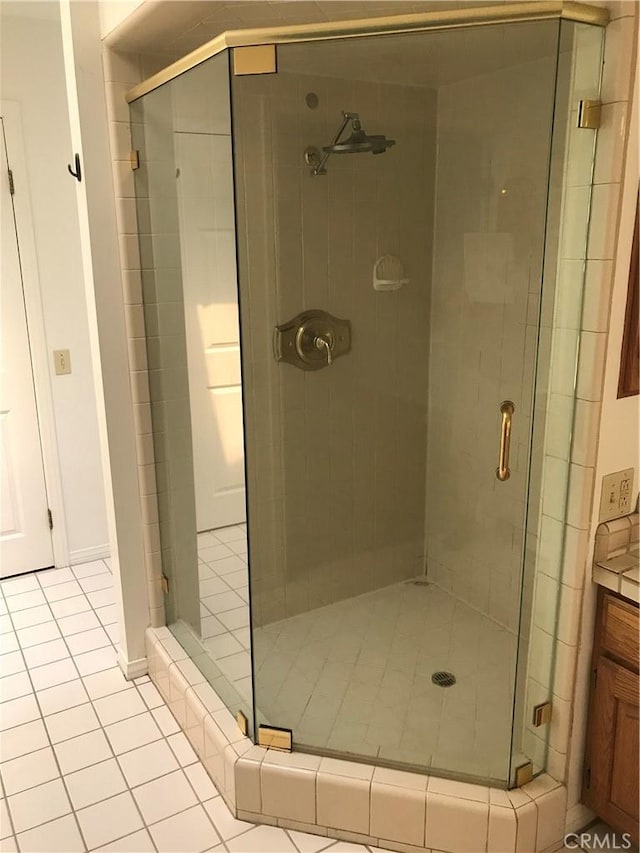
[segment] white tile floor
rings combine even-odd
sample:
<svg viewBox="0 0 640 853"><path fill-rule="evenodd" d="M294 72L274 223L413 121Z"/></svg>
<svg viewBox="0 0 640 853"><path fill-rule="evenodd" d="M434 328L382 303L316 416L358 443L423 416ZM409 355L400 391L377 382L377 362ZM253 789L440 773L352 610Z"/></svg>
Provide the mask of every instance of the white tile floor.
<svg viewBox="0 0 640 853"><path fill-rule="evenodd" d="M0 776L2 783L0 803L0 851L31 853L72 853L90 850L121 851L125 853L223 851L261 853L288 851L345 853L370 849L322 837L237 821L232 817L159 693L146 676L128 683L115 665L116 632L111 577L106 562L98 561L81 566L32 574L0 582Z"/></svg>

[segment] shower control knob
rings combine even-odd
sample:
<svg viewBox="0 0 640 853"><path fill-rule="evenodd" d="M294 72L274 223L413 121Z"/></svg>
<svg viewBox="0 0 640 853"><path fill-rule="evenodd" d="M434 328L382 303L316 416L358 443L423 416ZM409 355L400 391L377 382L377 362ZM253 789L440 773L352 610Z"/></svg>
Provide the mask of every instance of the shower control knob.
<svg viewBox="0 0 640 853"><path fill-rule="evenodd" d="M315 347L319 350L326 352L327 360L327 364L330 365L332 364L332 352L333 342L325 337L321 336L317 336L315 339Z"/></svg>
<svg viewBox="0 0 640 853"><path fill-rule="evenodd" d="M335 359L349 352L351 347L351 325L349 321L335 317L319 309L314 309L299 314L287 323L276 327L274 334L274 352L276 360L286 362L304 370L316 370L332 365Z"/></svg>

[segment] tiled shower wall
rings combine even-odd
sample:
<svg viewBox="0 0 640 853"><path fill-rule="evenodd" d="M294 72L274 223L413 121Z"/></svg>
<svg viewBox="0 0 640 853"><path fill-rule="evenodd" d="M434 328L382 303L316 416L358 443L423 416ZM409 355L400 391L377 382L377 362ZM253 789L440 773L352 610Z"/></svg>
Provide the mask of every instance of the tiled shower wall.
<svg viewBox="0 0 640 853"><path fill-rule="evenodd" d="M424 573L424 526L428 332L435 138L435 98L430 90L286 73L233 78L237 181L241 222L246 221L247 233L239 235L240 291L243 318L253 622L263 624ZM352 351L328 368L308 373L273 360L272 328L313 307L352 321ZM340 123L342 110L359 112L368 133L384 133L398 141L384 156L331 157L326 177L312 177L302 158L305 147L327 145ZM374 292L372 282L375 259L389 252L402 258L410 282L397 292ZM308 109L304 96L313 91L319 98L318 110ZM286 49L281 49L280 64L286 63Z"/></svg>
<svg viewBox="0 0 640 853"><path fill-rule="evenodd" d="M162 570L153 433L151 417L145 323L142 298L142 284L134 180L130 157L132 147L128 106L125 97L127 91L156 68L142 62L138 55L121 53L105 48L103 52L103 63L107 109L109 120L114 189L116 200L123 288L126 312L125 319L129 348L130 380L134 411L138 464L138 475L144 532L145 565L151 626L165 625L165 609L161 584Z"/></svg>
<svg viewBox="0 0 640 853"><path fill-rule="evenodd" d="M538 60L438 88L438 176L432 303L427 478L427 578L514 632L518 626L530 426L547 198L547 176L556 65L555 54ZM501 483L495 476L498 458L501 401L515 401L509 480ZM529 30L533 37L555 43L555 29Z"/></svg>
<svg viewBox="0 0 640 853"><path fill-rule="evenodd" d="M612 21L606 29L601 89L602 119L597 135L591 206L586 255L584 301L576 314L565 306L564 317L573 319L565 324L569 330L579 331L580 342L577 375L577 403L571 427L573 434L569 474L569 490L560 581L558 589L559 607L552 700L554 708L547 759L548 771L562 782L571 773L581 776L586 701L575 695L580 622L590 616L583 611L582 593L586 586L588 546L593 534L589 531L592 501L600 490L594 482L605 359L618 357L617 353L607 353L610 305L618 236L622 180L625 158L638 155L627 150L628 124L633 86L633 72L638 36L638 8L636 2L605 3L611 9ZM578 172L571 176L570 185L579 196L585 180ZM579 785L569 787L569 808L573 807L579 799ZM572 729L577 733L578 753L571 754L569 741Z"/></svg>
<svg viewBox="0 0 640 853"><path fill-rule="evenodd" d="M542 357L539 369L542 380L537 387L534 439L537 451L536 464L544 473L540 505L535 518L530 518L527 555L533 582L532 606L522 630L521 651L523 659L528 650L526 694L522 708L523 732L522 751L533 760L536 767L545 767L549 733L547 727L534 727L530 708L549 699L553 693L553 649L556 632L566 638L567 625L558 623L564 528L567 518L574 521L579 510L567 501L569 490L569 463L573 455L578 458L584 443L582 427L590 428L592 413L583 408L584 384L575 384L587 248L591 186L596 130L578 127L578 106L580 99L597 99L599 95L603 39L601 31L592 27L563 25L559 75L566 78L566 87L558 88L559 107L554 127L554 142L552 152L548 233L560 237L545 258L545 280L555 281L555 289L543 293L540 333ZM553 705L561 714L566 700L553 695ZM581 426L573 433L574 409L578 414L577 422Z"/></svg>
<svg viewBox="0 0 640 853"><path fill-rule="evenodd" d="M173 622L178 614L197 630L199 626L197 560L189 388L186 358L184 309L178 215L174 122L176 92L173 87L162 87L131 107L131 129L133 146L139 153L139 167L135 172L136 199L151 411L156 467L156 482L163 571L170 581L167 617Z"/></svg>

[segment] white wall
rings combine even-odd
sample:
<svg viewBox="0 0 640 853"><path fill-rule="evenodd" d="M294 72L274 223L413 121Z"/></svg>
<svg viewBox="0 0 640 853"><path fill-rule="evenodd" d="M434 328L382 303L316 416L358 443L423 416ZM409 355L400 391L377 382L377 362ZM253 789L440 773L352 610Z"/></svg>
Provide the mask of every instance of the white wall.
<svg viewBox="0 0 640 853"><path fill-rule="evenodd" d="M615 266L604 382L592 520L592 546L598 521L602 476L630 467L635 468L634 499L639 491L640 465L640 396L617 399L617 393L629 276L629 270L639 175L638 104L638 79L635 88L634 111L629 124L630 130L624 179L622 208Z"/></svg>
<svg viewBox="0 0 640 853"><path fill-rule="evenodd" d="M48 351L62 348L71 350L72 375L55 376L50 357L49 366L70 558L73 563L109 554L103 483L85 301L83 289L74 180L67 173L67 163L72 162L58 6L53 3L27 2L4 2L0 5L1 75L1 98L20 103L38 269Z"/></svg>

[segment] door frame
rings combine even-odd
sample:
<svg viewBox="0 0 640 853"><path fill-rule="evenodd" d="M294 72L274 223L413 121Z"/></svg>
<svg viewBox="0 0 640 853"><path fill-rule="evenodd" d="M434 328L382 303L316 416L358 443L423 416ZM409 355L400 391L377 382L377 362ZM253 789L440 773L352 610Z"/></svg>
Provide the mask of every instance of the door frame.
<svg viewBox="0 0 640 853"><path fill-rule="evenodd" d="M16 191L12 198L21 271L37 411L38 424L48 505L54 521L51 533L54 563L56 567L69 566L69 551L59 458L44 316L41 295L33 221L30 200L30 191L23 137L20 103L2 99L0 106L4 129L9 166L13 175Z"/></svg>

